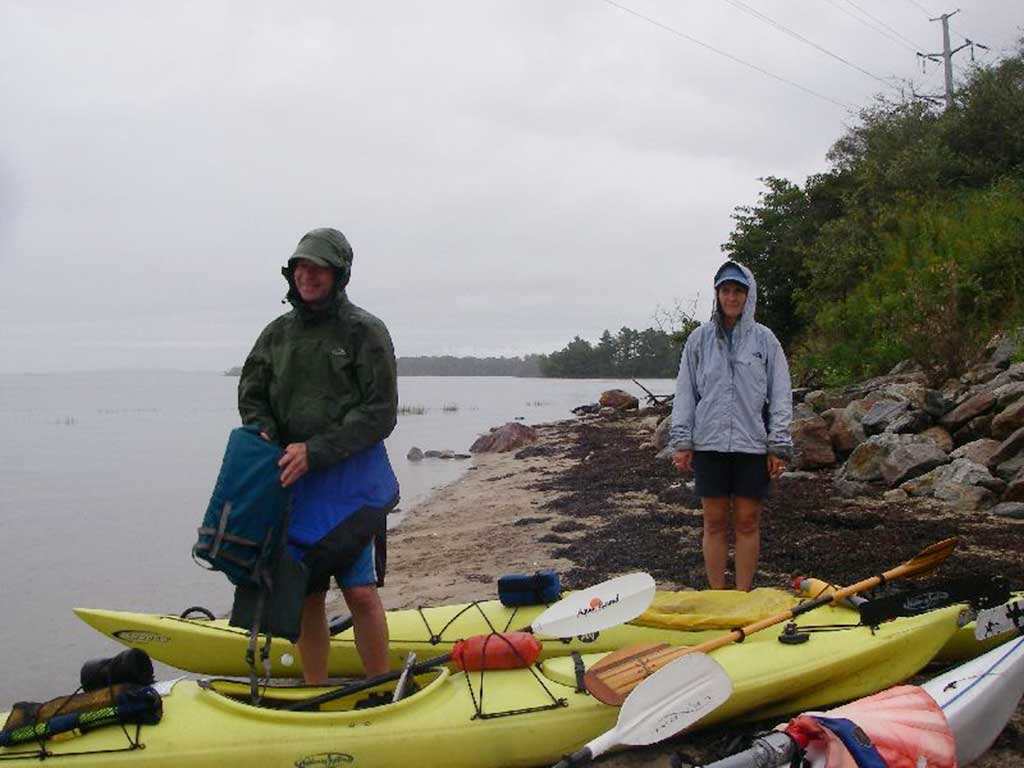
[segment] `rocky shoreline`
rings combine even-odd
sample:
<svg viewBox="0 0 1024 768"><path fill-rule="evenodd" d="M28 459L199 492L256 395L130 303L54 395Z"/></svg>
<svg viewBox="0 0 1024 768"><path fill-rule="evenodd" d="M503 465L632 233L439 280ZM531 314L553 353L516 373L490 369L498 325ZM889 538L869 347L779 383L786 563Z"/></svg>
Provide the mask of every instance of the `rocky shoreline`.
<svg viewBox="0 0 1024 768"><path fill-rule="evenodd" d="M993 339L986 359L957 378L937 382L934 376L906 361L887 375L838 389L795 390L793 430L796 469L812 469L840 466L833 479L836 493L847 498L882 494L896 502L912 497L936 498L960 509L987 510L998 516L1024 518L1024 362L1011 363L1010 351L1017 348L1014 339Z"/></svg>
<svg viewBox="0 0 1024 768"><path fill-rule="evenodd" d="M403 524L389 533L388 585L381 591L387 609L495 597L498 576L548 567L559 570L567 587L578 587L633 570L648 570L663 588L702 588L705 583L700 545L701 514L690 484L665 461L656 460L655 431L665 412L654 409L614 411L536 427L536 442L515 451L478 454L466 475L411 510ZM1006 575L1015 589L1024 589L1023 522L928 497L894 497L879 490L850 499L837 494L834 467L786 473L775 485L764 514L762 556L756 584L783 587L797 574L815 574L839 583L852 582L906 560L928 544L951 535L963 537L957 552L942 568L942 577L976 573ZM719 729L658 747L616 755L601 762L609 766L669 766L671 753L681 750L694 761L728 752L732 743L757 731L757 724ZM1024 764L1024 706L978 766Z"/></svg>

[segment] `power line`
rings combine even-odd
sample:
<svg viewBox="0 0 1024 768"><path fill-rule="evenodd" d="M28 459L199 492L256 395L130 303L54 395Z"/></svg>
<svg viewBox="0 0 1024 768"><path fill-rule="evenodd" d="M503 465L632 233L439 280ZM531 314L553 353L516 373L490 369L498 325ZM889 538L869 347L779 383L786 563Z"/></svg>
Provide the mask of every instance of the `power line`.
<svg viewBox="0 0 1024 768"><path fill-rule="evenodd" d="M848 4L855 8L867 17L891 32L899 38L914 46L919 50L921 48L918 44L902 35L899 31L895 29L859 6L852 0L843 0Z"/></svg>
<svg viewBox="0 0 1024 768"><path fill-rule="evenodd" d="M923 13L930 20L932 19L931 12L915 0L908 0L906 1L913 5ZM953 31L953 34L965 41L969 42L968 38L958 32Z"/></svg>
<svg viewBox="0 0 1024 768"><path fill-rule="evenodd" d="M929 11L919 3L914 0L907 0L910 4L914 6L927 16L930 18L932 13Z"/></svg>
<svg viewBox="0 0 1024 768"><path fill-rule="evenodd" d="M748 5L740 0L724 0L730 5L760 20L773 26L791 37L812 47L830 57L870 77L888 87L892 87L891 81L882 78L807 38Z"/></svg>
<svg viewBox="0 0 1024 768"><path fill-rule="evenodd" d="M891 41L915 53L919 50L919 48L908 44L882 29L872 24L860 16L859 16L838 3L838 0L828 0L828 2L838 10L844 13L873 31L881 35Z"/></svg>
<svg viewBox="0 0 1024 768"><path fill-rule="evenodd" d="M841 102L811 89L713 46L650 17L618 3L613 0L602 0L607 4L643 20L659 28L708 50L778 81L785 83L815 97L831 103L836 106L850 110L856 109L853 105Z"/></svg>

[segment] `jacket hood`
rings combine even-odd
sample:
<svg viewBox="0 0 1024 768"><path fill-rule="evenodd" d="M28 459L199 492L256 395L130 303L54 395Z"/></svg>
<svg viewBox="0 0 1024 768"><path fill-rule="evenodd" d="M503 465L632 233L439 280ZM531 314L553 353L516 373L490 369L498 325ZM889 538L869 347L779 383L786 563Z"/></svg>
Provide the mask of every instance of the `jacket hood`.
<svg viewBox="0 0 1024 768"><path fill-rule="evenodd" d="M730 265L739 269L746 277L749 283L748 293L741 318L736 327L740 328L742 332L752 327L755 322L755 315L757 299L757 284L753 274L747 267L738 261L728 260L722 264L716 272L712 283L714 297L712 315L712 322L721 329L721 315L714 285L718 280L719 275Z"/></svg>
<svg viewBox="0 0 1024 768"><path fill-rule="evenodd" d="M336 281L336 294L331 303L331 310L345 297L345 290L351 275L351 267L354 257L353 249L344 234L334 228L318 228L309 231L301 238L287 264L280 269L288 284L289 288L286 300L298 310L305 312L313 311L301 300L293 278L294 262L299 259L307 259L323 266L329 266L334 270Z"/></svg>
<svg viewBox="0 0 1024 768"><path fill-rule="evenodd" d="M350 270L353 259L353 251L346 237L338 230L331 228L317 228L306 233L300 240L293 255L289 258L289 265L294 259L307 258L324 266L331 266L336 269Z"/></svg>

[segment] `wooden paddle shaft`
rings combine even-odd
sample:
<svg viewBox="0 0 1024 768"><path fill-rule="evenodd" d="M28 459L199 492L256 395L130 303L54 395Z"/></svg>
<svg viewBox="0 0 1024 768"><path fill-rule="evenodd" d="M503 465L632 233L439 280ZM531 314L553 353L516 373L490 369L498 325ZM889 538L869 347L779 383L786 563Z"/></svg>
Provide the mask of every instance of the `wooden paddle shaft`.
<svg viewBox="0 0 1024 768"><path fill-rule="evenodd" d="M889 580L929 572L946 559L959 541L954 537L930 546L909 561L882 573L800 604L793 608L754 622L693 647L675 647L664 645L628 648L611 654L589 670L585 676L586 687L595 698L609 705L620 706L625 697L645 678L672 661L687 654L697 652L707 653L735 642L742 642L747 636L796 617L822 606L839 601Z"/></svg>

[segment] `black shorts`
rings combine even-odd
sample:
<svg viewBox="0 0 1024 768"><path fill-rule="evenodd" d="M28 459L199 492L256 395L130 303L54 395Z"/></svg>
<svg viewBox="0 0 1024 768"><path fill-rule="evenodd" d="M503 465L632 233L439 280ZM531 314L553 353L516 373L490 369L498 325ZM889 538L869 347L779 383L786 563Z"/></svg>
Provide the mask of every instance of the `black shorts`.
<svg viewBox="0 0 1024 768"><path fill-rule="evenodd" d="M768 492L770 481L766 454L727 453L707 451L694 451L693 466L695 477L695 490L699 497L724 497L737 496L758 499L763 498Z"/></svg>
<svg viewBox="0 0 1024 768"><path fill-rule="evenodd" d="M329 572L311 573L307 583L306 595L328 592L332 575L340 589L373 584L379 587L383 586L386 568L386 529L375 535L355 560L347 568Z"/></svg>

